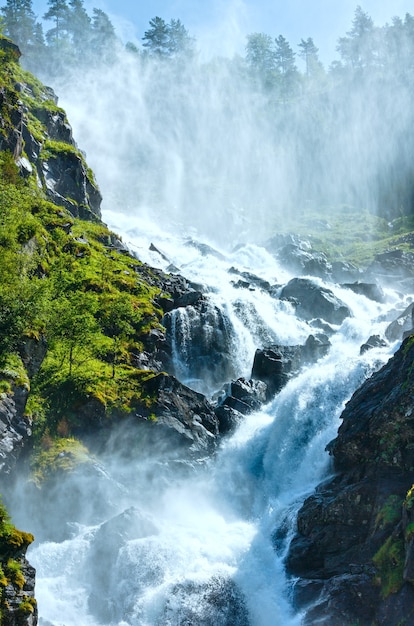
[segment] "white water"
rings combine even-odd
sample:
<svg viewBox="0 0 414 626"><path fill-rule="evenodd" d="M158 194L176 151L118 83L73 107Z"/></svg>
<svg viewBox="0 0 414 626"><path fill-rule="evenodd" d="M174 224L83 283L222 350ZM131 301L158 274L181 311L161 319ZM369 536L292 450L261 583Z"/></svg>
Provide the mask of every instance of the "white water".
<svg viewBox="0 0 414 626"><path fill-rule="evenodd" d="M45 537L31 547L28 557L37 570L36 591L42 626L162 626L232 626L299 626L302 617L294 614L289 601L289 584L282 562L294 527L295 514L304 498L331 469L325 446L335 436L344 404L361 382L390 357L396 346L372 350L361 357L358 350L371 334L383 332L387 322L377 320L398 302L398 296L390 291L388 305L380 305L342 289L329 285L352 309L353 317L346 319L333 338L329 355L294 378L266 408L245 418L234 435L224 440L216 457L195 466L166 464L161 446L159 450L140 448L139 454L124 452L129 436L127 432L110 442L100 458L109 481L93 487L102 499L111 500L106 516L92 510L87 524L72 525L64 541L48 540L47 529L63 522L56 510L56 519L45 520ZM219 259L212 255L202 256L196 248L158 232L156 243L185 276L209 287L212 303L226 311L235 335L231 364L238 376L249 376L255 349L272 341L287 345L301 343L315 330L297 319L291 307L258 290L235 289L230 282L238 278L228 272L229 267L251 271L272 283L284 283L290 278L262 248L248 245ZM137 227L129 218L127 232L119 216L106 214L107 222L118 221L117 230L142 259L158 266L167 265L158 254L149 252L149 225ZM97 552L96 538L104 521L132 507L139 509L140 514L131 518L127 540L117 543L117 530L111 530ZM181 362L181 377L199 387L203 381L194 381ZM80 485L79 508L91 506ZM275 541L275 532L282 528L281 540Z"/></svg>

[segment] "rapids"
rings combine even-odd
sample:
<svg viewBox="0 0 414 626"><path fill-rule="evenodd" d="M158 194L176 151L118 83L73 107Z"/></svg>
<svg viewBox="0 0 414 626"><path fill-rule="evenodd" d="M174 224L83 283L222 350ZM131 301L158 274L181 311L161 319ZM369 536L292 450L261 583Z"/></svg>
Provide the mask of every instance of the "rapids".
<svg viewBox="0 0 414 626"><path fill-rule="evenodd" d="M332 346L327 356L300 372L268 405L244 418L235 433L223 440L215 457L191 464L185 462L165 463L162 449L141 449L127 455L128 433L122 433L110 441L97 460L106 480L98 480L91 486L98 499L108 505L95 511L82 484L67 487L78 491L77 506L89 510L88 520L65 527L61 538L56 536L55 525L66 526L58 509L44 521L41 537L29 550L28 557L37 570L36 592L41 626L299 626L301 619L290 603L290 592L294 581L287 578L283 563L289 541L295 528L295 514L308 493L330 472L330 459L324 447L336 434L342 409L354 390L395 351L396 345L370 350L360 357L359 348L371 334L381 334L387 325L387 311L407 305L396 292L387 291L387 304L379 304L334 285L328 285L350 308L354 316L345 320L331 339ZM153 226L108 212L104 217L141 260L165 268L171 261L185 277L205 286L212 305L224 313L228 324L231 377L250 376L255 349L273 342L287 345L303 343L313 328L296 318L293 307L261 290L236 289L230 267L249 271L279 286L292 278L264 248L247 244L232 252L201 251L183 238L168 236ZM194 375L188 349L191 342L191 315L181 310L187 335L174 352L180 380L212 397L228 379L205 381ZM16 519L21 526L30 531L30 519L20 519L18 510ZM148 248L153 240L168 261ZM42 509L41 495L36 506Z"/></svg>

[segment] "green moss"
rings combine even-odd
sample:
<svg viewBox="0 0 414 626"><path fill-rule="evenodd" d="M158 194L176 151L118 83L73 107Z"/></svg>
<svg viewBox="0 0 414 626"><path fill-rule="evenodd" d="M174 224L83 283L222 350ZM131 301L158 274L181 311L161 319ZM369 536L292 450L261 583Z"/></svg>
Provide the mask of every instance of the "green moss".
<svg viewBox="0 0 414 626"><path fill-rule="evenodd" d="M404 501L404 507L409 511L413 508L414 504L414 485L412 485L412 486L408 491L406 497Z"/></svg>
<svg viewBox="0 0 414 626"><path fill-rule="evenodd" d="M37 604L36 599L31 597L25 596L24 596L22 601L19 605L18 608L18 612L26 616L30 614L33 614L36 608Z"/></svg>
<svg viewBox="0 0 414 626"><path fill-rule="evenodd" d="M394 495L390 495L384 504L379 511L376 517L375 524L375 530L379 529L382 530L388 526L393 525L398 522L401 518L402 505L403 503L401 497Z"/></svg>
<svg viewBox="0 0 414 626"><path fill-rule="evenodd" d="M43 437L34 454L31 461L31 467L33 480L39 485L49 478L58 473L72 471L80 465L94 462L88 450L80 441L72 437L66 437L62 438L56 437L53 438L46 433Z"/></svg>
<svg viewBox="0 0 414 626"><path fill-rule="evenodd" d="M16 386L25 386L28 390L30 387L29 379L25 368L20 356L14 353L11 353L6 356L0 367L0 380L4 380L7 386L11 381Z"/></svg>
<svg viewBox="0 0 414 626"><path fill-rule="evenodd" d="M398 592L404 583L403 578L404 563L405 557L404 542L401 538L391 535L374 556L373 561L378 570L379 582L381 589L381 595L385 598L394 593Z"/></svg>

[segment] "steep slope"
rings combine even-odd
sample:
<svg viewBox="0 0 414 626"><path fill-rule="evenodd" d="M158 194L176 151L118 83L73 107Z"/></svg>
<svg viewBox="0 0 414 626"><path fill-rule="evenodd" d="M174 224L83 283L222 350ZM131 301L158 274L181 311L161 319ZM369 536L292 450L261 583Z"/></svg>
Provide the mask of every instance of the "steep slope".
<svg viewBox="0 0 414 626"><path fill-rule="evenodd" d="M180 446L188 454L203 454L214 446L219 424L213 410L205 399L163 372L165 330L161 323L164 312L182 304L188 293L201 297L182 277L167 275L144 265L128 253L121 240L100 221L101 196L84 157L73 140L71 128L53 92L19 67L19 50L10 40L0 36L0 475L0 491L6 498L18 465L31 475L31 489L48 488L64 473L95 466L86 442L99 447L99 436L107 437L113 425L128 418L135 425L137 437L157 438L167 430L175 447ZM4 532L0 532L0 612L2 625L37 623L34 595L34 572L25 559L26 548L34 537L16 530L3 509Z"/></svg>
<svg viewBox="0 0 414 626"><path fill-rule="evenodd" d="M315 493L306 500L298 515L298 532L291 544L287 560L288 571L299 578L296 588L296 598L298 605L307 607L306 624L324 624L345 626L357 623L361 626L376 625L392 626L414 624L413 497L414 459L413 382L414 341L412 336L407 338L393 358L355 393L345 408L337 437L328 446L337 475L318 487Z"/></svg>

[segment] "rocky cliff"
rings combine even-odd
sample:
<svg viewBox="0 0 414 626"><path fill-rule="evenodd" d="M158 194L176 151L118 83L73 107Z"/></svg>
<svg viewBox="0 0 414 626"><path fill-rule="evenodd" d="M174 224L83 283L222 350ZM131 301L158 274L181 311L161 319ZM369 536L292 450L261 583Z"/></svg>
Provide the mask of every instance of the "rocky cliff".
<svg viewBox="0 0 414 626"><path fill-rule="evenodd" d="M414 340L410 335L390 361L355 393L344 410L338 436L327 446L333 458L335 476L319 486L305 502L298 515L296 535L292 541L287 559L287 567L291 574L298 577L295 589L296 605L306 608L306 624L320 624L347 626L352 624L393 626L414 624L413 484L414 474L414 401L413 382Z"/></svg>

